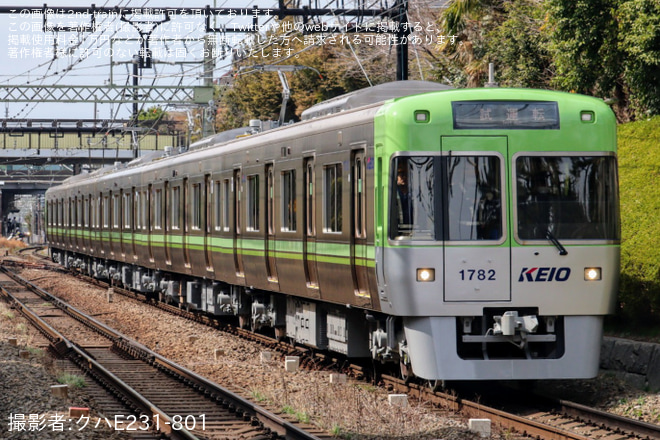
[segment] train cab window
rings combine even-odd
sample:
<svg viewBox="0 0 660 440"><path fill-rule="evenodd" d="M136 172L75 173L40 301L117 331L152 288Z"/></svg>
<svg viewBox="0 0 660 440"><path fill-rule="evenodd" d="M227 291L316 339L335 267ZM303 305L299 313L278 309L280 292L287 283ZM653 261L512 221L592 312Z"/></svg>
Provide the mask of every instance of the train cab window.
<svg viewBox="0 0 660 440"><path fill-rule="evenodd" d="M259 231L259 180L259 175L252 175L247 177L247 223L246 227L248 231Z"/></svg>
<svg viewBox="0 0 660 440"><path fill-rule="evenodd" d="M282 171L282 231L287 231L291 232L296 231L296 222L297 210L296 212L295 170Z"/></svg>
<svg viewBox="0 0 660 440"><path fill-rule="evenodd" d="M501 160L496 156L450 156L447 160L446 172L448 185L447 193L447 240L463 241L478 240L498 240L503 236Z"/></svg>
<svg viewBox="0 0 660 440"><path fill-rule="evenodd" d="M342 172L341 163L324 166L324 210L323 214L324 220L324 232L334 233L342 231Z"/></svg>
<svg viewBox="0 0 660 440"><path fill-rule="evenodd" d="M408 156L395 158L392 164L392 190L390 237L396 240L446 240L450 241L501 240L503 236L502 195L502 162L499 156L490 155L478 156Z"/></svg>
<svg viewBox="0 0 660 440"><path fill-rule="evenodd" d="M435 227L436 210L435 205L435 170L437 159L431 156L396 157L392 164L393 175L391 208L390 237L396 240L434 240L436 236Z"/></svg>
<svg viewBox="0 0 660 440"><path fill-rule="evenodd" d="M620 230L616 160L615 156L560 156L545 155L541 156L518 156L516 160L517 237L522 240L607 240L616 241L620 240Z"/></svg>

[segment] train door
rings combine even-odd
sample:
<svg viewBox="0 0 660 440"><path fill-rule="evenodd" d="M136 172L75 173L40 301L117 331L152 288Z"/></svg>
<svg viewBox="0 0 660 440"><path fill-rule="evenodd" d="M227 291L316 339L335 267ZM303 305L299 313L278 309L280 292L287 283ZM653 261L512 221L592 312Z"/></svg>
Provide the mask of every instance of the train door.
<svg viewBox="0 0 660 440"><path fill-rule="evenodd" d="M232 182L233 190L233 206L234 210L233 221L233 247L235 271L238 277L244 277L244 273L242 257L242 247L241 224L241 169L235 169L233 173L233 178Z"/></svg>
<svg viewBox="0 0 660 440"><path fill-rule="evenodd" d="M445 208L444 257L444 301L510 301L511 257L506 216L509 211L507 194L509 177L507 172L508 154L508 142L506 136L471 137L467 136L444 136L442 140Z"/></svg>
<svg viewBox="0 0 660 440"><path fill-rule="evenodd" d="M314 161L314 157L306 157L303 165L304 171L303 218L303 254L306 282L307 287L311 289L319 290L316 254L316 226L315 203L315 182Z"/></svg>
<svg viewBox="0 0 660 440"><path fill-rule="evenodd" d="M273 164L267 164L265 168L266 178L265 207L265 215L267 223L265 229L265 254L267 275L269 282L277 283L278 279L275 254L275 226L274 221L275 217L274 206L274 177Z"/></svg>
<svg viewBox="0 0 660 440"><path fill-rule="evenodd" d="M356 296L366 298L370 297L368 282L366 222L366 182L365 151L362 149L352 151L351 188L351 241L350 252L352 273L354 282L354 291Z"/></svg>
<svg viewBox="0 0 660 440"><path fill-rule="evenodd" d="M204 214L202 218L204 235L204 249L206 269L209 272L214 272L212 253L212 235L213 225L212 212L213 214L212 204L213 186L211 176L207 174L204 177L204 185L203 198L202 202L204 207Z"/></svg>

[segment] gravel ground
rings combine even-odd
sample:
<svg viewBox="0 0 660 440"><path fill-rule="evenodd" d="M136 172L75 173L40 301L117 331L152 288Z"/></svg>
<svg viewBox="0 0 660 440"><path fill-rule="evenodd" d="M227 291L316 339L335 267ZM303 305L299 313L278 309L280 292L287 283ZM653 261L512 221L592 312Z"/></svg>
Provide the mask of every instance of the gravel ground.
<svg viewBox="0 0 660 440"><path fill-rule="evenodd" d="M54 367L51 358L42 350L36 347L44 344L44 339L21 317L4 303L0 302L0 348L0 439L85 439L100 440L105 439L118 440L126 437L106 428L103 417L99 420L97 411L92 411L89 418L76 417L69 421L69 407L93 407L93 402L88 401L83 388L70 387L67 398L54 397L49 388L54 385L60 385L57 379L59 374ZM18 346L11 345L8 341L9 337L17 338ZM26 358L19 355L19 351L27 351L30 355Z"/></svg>
<svg viewBox="0 0 660 440"><path fill-rule="evenodd" d="M22 275L76 307L89 313L128 336L182 365L224 386L231 388L262 405L288 413L299 420L306 420L339 437L355 439L436 439L453 440L479 438L467 430L465 422L453 414L436 409L424 402L411 402L406 409L388 405L387 391L362 383L350 381L346 384L330 384L328 372L299 371L292 373L285 372L283 359L274 352L272 361L261 362L261 348L254 344L172 315L115 294L112 304L107 302L105 289L96 288L66 276L32 269L23 271ZM213 353L219 348L225 353L216 360Z"/></svg>
<svg viewBox="0 0 660 440"><path fill-rule="evenodd" d="M117 295L112 303L108 303L105 296L106 291L58 274L36 270L25 270L22 275L55 294L157 352L203 375L220 384L234 389L265 406L278 409L315 424L336 435L353 439L468 439L477 437L467 431L464 421L454 415L434 409L424 402L412 402L408 408L403 409L389 406L386 391L353 381L345 385L329 384L328 373L304 371L285 373L282 360L277 354L271 362L260 362L261 349L254 344L141 304ZM634 389L611 376L603 375L591 381L553 381L539 384L540 388L560 390L562 398L571 399L616 413L654 423L660 423L660 396ZM220 348L225 354L216 360L213 353ZM510 438L506 433L492 438ZM0 409L11 408L0 401ZM0 312L0 322L7 321ZM66 438L94 438L90 437L61 437ZM3 365L0 374L4 373Z"/></svg>

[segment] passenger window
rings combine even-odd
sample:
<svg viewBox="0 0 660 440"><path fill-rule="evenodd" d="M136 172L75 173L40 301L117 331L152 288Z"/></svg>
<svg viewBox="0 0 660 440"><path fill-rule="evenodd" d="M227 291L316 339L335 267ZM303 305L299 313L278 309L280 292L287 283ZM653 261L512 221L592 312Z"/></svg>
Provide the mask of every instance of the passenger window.
<svg viewBox="0 0 660 440"><path fill-rule="evenodd" d="M296 203L295 180L295 170L290 170L282 172L282 230L291 232L296 231Z"/></svg>
<svg viewBox="0 0 660 440"><path fill-rule="evenodd" d="M231 188L231 182L229 179L225 179L223 183L222 218L222 227L224 231L229 231L230 219L230 203L231 199L230 197L232 189Z"/></svg>
<svg viewBox="0 0 660 440"><path fill-rule="evenodd" d="M162 190L156 188L154 196L154 230L162 230Z"/></svg>
<svg viewBox="0 0 660 440"><path fill-rule="evenodd" d="M342 172L341 163L324 166L324 232L342 232Z"/></svg>
<svg viewBox="0 0 660 440"><path fill-rule="evenodd" d="M118 229L119 229L120 221L120 199L118 194L114 194L113 197L113 228Z"/></svg>
<svg viewBox="0 0 660 440"><path fill-rule="evenodd" d="M202 215L201 208L202 210L201 195L201 184L197 183L192 185L192 230L201 230L201 221Z"/></svg>
<svg viewBox="0 0 660 440"><path fill-rule="evenodd" d="M252 175L247 178L248 189L247 187L247 231L259 231L259 175Z"/></svg>
<svg viewBox="0 0 660 440"><path fill-rule="evenodd" d="M180 187L172 187L171 213L171 225L172 229L180 229L179 211L180 212Z"/></svg>

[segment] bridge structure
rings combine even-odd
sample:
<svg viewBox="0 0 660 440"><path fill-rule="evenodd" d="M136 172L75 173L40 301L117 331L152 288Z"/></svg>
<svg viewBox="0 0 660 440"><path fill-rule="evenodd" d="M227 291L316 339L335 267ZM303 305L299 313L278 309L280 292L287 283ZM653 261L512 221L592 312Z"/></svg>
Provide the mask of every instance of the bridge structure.
<svg viewBox="0 0 660 440"><path fill-rule="evenodd" d="M35 219L42 215L38 201L48 188L75 174L120 162L127 162L147 152L164 149L168 145L179 149L184 146L187 138L185 130L175 121L164 121L156 125L147 123L137 127L131 125L131 120L35 119L1 119L0 124L0 219L5 219L11 212L18 212L14 205L14 201L25 195L32 195L36 205L33 209ZM6 236L9 232L4 222L1 231ZM39 229L35 223L33 233L38 235Z"/></svg>

